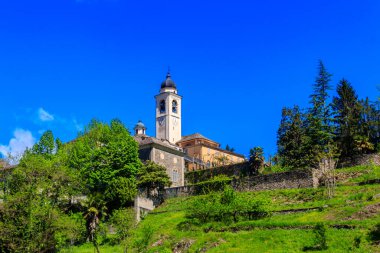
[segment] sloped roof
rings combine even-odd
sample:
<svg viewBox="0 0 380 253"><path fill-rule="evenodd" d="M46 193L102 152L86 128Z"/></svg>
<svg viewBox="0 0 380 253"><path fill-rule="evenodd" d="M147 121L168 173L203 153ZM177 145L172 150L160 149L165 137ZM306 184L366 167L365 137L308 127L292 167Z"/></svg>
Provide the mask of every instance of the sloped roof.
<svg viewBox="0 0 380 253"><path fill-rule="evenodd" d="M172 149L179 150L181 149L177 146L171 144L166 140L162 140L152 137L145 135L140 135L138 136L133 136L133 138L137 141L140 146L152 144L156 144L167 147Z"/></svg>
<svg viewBox="0 0 380 253"><path fill-rule="evenodd" d="M199 133L194 133L196 134L192 134L187 136L183 136L181 140L177 142L182 142L191 140L196 139L205 139L209 141L213 142L217 143L216 142L208 138L207 138L201 134Z"/></svg>

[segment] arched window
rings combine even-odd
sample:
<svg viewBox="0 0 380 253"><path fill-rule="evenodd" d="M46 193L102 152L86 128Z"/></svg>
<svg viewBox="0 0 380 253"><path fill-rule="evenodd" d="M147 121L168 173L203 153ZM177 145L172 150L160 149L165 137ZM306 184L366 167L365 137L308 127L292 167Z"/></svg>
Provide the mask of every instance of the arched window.
<svg viewBox="0 0 380 253"><path fill-rule="evenodd" d="M172 111L173 113L177 113L178 109L178 104L176 100L173 100L172 103Z"/></svg>
<svg viewBox="0 0 380 253"><path fill-rule="evenodd" d="M165 113L166 109L165 102L165 100L161 100L160 103L160 113Z"/></svg>

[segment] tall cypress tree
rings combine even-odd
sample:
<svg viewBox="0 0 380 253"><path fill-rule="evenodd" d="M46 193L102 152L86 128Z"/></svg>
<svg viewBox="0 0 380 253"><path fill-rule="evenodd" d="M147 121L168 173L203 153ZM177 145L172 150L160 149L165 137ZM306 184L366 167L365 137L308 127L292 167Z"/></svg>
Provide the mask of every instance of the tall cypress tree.
<svg viewBox="0 0 380 253"><path fill-rule="evenodd" d="M309 110L307 117L307 135L310 139L309 148L311 159L311 165L315 167L319 164L320 159L325 157L333 151L331 149L333 141L333 131L331 117L331 105L329 102L329 96L328 92L332 89L330 83L332 75L327 71L322 61L319 61L318 70L318 74L313 85L313 93L310 97L311 108Z"/></svg>

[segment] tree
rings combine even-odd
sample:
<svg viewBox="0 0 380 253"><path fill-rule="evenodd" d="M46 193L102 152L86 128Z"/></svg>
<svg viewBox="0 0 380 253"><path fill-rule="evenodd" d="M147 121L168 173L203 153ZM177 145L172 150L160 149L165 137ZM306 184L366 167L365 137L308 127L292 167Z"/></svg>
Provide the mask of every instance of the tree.
<svg viewBox="0 0 380 253"><path fill-rule="evenodd" d="M93 243L94 247L98 253L99 253L98 240L97 236L98 234L99 226L101 219L105 217L106 216L107 206L106 208L106 203L102 197L101 194L97 193L98 194L93 194L89 197L87 205L87 209L85 213L84 214L84 219L86 220L87 238L89 241Z"/></svg>
<svg viewBox="0 0 380 253"><path fill-rule="evenodd" d="M376 104L369 101L368 97L364 100L359 100L361 110L361 114L359 126L359 137L357 137L355 141L358 148L360 152L369 153L374 151L376 146L380 143L380 112L376 108Z"/></svg>
<svg viewBox="0 0 380 253"><path fill-rule="evenodd" d="M311 166L317 167L320 161L326 157L331 151L329 148L333 143L333 130L331 116L331 106L328 101L329 97L328 91L332 89L329 83L332 75L328 73L322 61L319 61L318 72L313 88L313 94L310 96L311 100L311 106L307 115L306 134L309 138Z"/></svg>
<svg viewBox="0 0 380 253"><path fill-rule="evenodd" d="M252 174L256 174L260 171L259 170L263 168L265 163L263 147L255 147L251 149L250 148L250 153L249 162L252 169Z"/></svg>
<svg viewBox="0 0 380 253"><path fill-rule="evenodd" d="M231 147L227 144L225 150L230 152L234 152L235 150L235 148Z"/></svg>
<svg viewBox="0 0 380 253"><path fill-rule="evenodd" d="M328 73L322 61L320 59L318 67L318 74L315 82L313 86L314 93L310 96L312 105L311 112L313 115L321 119L324 125L328 125L330 120L330 107L328 101L329 96L328 91L333 89L330 85L331 78L332 74Z"/></svg>
<svg viewBox="0 0 380 253"><path fill-rule="evenodd" d="M356 140L359 140L361 137L360 132L361 110L357 95L354 89L350 83L346 80L342 79L339 83L337 87L337 92L338 96L334 97L333 99L334 121L337 126L336 133L336 139L338 143L339 148L341 152L341 157L351 157L356 154L361 153L356 144Z"/></svg>
<svg viewBox="0 0 380 253"><path fill-rule="evenodd" d="M112 120L110 125L93 120L85 130L70 146L69 157L70 155L70 166L79 171L86 186L87 190L87 194L102 194L104 200L107 204L108 209L111 211L133 200L133 192L136 193L136 185L134 180L142 165L138 155L138 144L132 137L129 132L119 120ZM121 187L117 193L114 191L117 183L121 183ZM124 189L129 192L120 192Z"/></svg>
<svg viewBox="0 0 380 253"><path fill-rule="evenodd" d="M78 175L66 166L66 152L60 152L49 157L45 157L45 153L37 154L27 152L20 161L19 165L15 168L7 178L7 182L4 200L0 212L0 252L52 252L56 251L58 246L68 242L69 238L65 236L63 232L69 225L71 230L73 225L62 221L66 219L69 210L71 206L71 201L72 197L80 192L80 183ZM61 243L57 242L60 236ZM81 238L75 238L77 241Z"/></svg>
<svg viewBox="0 0 380 253"><path fill-rule="evenodd" d="M53 153L56 149L55 141L54 140L54 136L51 130L46 130L42 135L38 143L37 143L33 146L32 151L34 154L49 155L53 154Z"/></svg>
<svg viewBox="0 0 380 253"><path fill-rule="evenodd" d="M277 134L278 157L280 166L292 168L306 168L310 166L310 142L309 138L306 134L305 119L305 114L303 114L298 106L294 106L293 108L283 108L282 113L282 117L280 125Z"/></svg>
<svg viewBox="0 0 380 253"><path fill-rule="evenodd" d="M151 161L147 161L143 166L139 173L138 174L138 187L141 189L146 189L147 191L148 196L153 192L159 193L163 191L165 187L170 187L171 183L170 179L166 172L166 168L162 166Z"/></svg>

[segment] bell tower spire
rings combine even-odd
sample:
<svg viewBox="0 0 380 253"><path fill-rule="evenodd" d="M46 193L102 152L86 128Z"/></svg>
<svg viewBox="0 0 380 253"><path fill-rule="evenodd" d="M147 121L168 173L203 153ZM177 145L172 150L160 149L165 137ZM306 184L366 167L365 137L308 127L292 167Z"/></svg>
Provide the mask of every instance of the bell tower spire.
<svg viewBox="0 0 380 253"><path fill-rule="evenodd" d="M166 78L161 84L160 93L155 96L156 102L156 138L169 141L169 142L174 144L180 140L182 136L181 129L182 126L181 121L181 115L182 97L177 94L177 86L171 78L170 68L168 68Z"/></svg>

